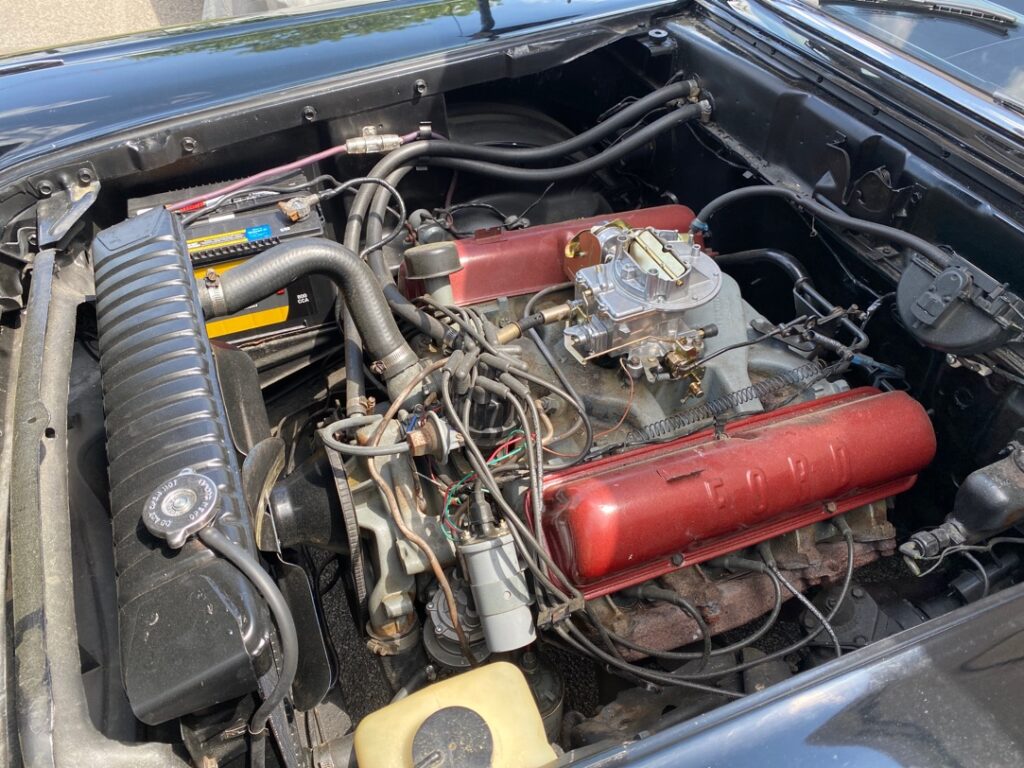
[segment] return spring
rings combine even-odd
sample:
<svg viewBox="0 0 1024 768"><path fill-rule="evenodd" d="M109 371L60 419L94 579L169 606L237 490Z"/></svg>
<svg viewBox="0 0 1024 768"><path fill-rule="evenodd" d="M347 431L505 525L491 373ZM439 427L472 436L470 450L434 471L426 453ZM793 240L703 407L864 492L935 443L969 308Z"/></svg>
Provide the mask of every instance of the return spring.
<svg viewBox="0 0 1024 768"><path fill-rule="evenodd" d="M691 409L679 412L661 420L652 423L630 433L626 443L645 443L659 440L692 426L718 417L742 405L797 385L808 385L839 371L847 365L846 360L829 365L819 362L812 362L795 369L767 378Z"/></svg>

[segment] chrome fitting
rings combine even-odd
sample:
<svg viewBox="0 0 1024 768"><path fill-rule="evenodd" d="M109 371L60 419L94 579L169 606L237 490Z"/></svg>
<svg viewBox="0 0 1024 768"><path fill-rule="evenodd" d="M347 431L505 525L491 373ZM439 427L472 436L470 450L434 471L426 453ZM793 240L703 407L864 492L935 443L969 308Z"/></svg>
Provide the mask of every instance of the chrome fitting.
<svg viewBox="0 0 1024 768"><path fill-rule="evenodd" d="M345 143L347 154L351 155L372 154L380 154L392 151L402 145L402 138L397 134L378 134L373 126L365 126L362 130L362 137L349 139Z"/></svg>

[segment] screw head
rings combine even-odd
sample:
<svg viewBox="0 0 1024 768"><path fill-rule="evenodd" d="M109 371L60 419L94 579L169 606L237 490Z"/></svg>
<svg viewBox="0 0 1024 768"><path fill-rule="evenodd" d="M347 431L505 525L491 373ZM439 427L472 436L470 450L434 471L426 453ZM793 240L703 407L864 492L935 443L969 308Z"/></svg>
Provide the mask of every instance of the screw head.
<svg viewBox="0 0 1024 768"><path fill-rule="evenodd" d="M90 169L86 168L81 168L77 174L77 181L83 186L91 184L94 178Z"/></svg>
<svg viewBox="0 0 1024 768"><path fill-rule="evenodd" d="M37 185L37 189L41 195L45 196L49 196L53 193L54 189L52 182L45 180L41 180Z"/></svg>
<svg viewBox="0 0 1024 768"><path fill-rule="evenodd" d="M195 138L186 136L182 139L181 144L182 149L187 155L195 152L198 146L198 142Z"/></svg>
<svg viewBox="0 0 1024 768"><path fill-rule="evenodd" d="M318 114L316 109L311 105L306 105L302 110L302 118L308 122L312 122L316 120Z"/></svg>
<svg viewBox="0 0 1024 768"><path fill-rule="evenodd" d="M859 586L857 586L852 589L851 593L854 598L863 598L865 594L865 590Z"/></svg>
<svg viewBox="0 0 1024 768"><path fill-rule="evenodd" d="M414 81L414 88L415 92L419 95L425 94L428 89L427 82L421 78Z"/></svg>
<svg viewBox="0 0 1024 768"><path fill-rule="evenodd" d="M670 562L675 566L682 566L684 559L682 554L677 553L671 557Z"/></svg>

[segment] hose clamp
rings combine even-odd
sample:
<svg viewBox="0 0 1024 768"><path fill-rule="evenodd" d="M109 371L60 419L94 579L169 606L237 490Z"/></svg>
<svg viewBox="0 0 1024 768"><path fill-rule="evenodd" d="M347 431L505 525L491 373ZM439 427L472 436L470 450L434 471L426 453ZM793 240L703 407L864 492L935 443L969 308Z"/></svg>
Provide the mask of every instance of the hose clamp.
<svg viewBox="0 0 1024 768"><path fill-rule="evenodd" d="M218 276L211 272L206 275L205 283L210 309L214 317L220 317L229 314L226 300L224 294L222 284Z"/></svg>
<svg viewBox="0 0 1024 768"><path fill-rule="evenodd" d="M389 372L395 370L402 370L407 367L409 363L408 359L409 353L407 349L399 347L381 359L375 362L373 367L375 372L379 373L389 379Z"/></svg>
<svg viewBox="0 0 1024 768"><path fill-rule="evenodd" d="M705 98L696 103L700 108L700 123L708 123L711 119L713 111L713 103L709 98Z"/></svg>

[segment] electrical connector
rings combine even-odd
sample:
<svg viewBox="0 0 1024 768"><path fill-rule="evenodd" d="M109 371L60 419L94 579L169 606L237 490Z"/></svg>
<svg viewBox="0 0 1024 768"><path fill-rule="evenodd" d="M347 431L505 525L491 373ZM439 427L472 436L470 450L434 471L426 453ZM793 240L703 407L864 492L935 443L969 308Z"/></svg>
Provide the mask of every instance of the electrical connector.
<svg viewBox="0 0 1024 768"><path fill-rule="evenodd" d="M300 221L310 216L314 208L320 201L320 196L317 194L310 195L291 198L285 201L278 202L278 207L292 223Z"/></svg>
<svg viewBox="0 0 1024 768"><path fill-rule="evenodd" d="M397 134L378 134L373 126L367 126L362 129L362 135L357 138L348 139L345 143L346 153L350 155L371 154L383 154L399 148L402 144L402 137Z"/></svg>

